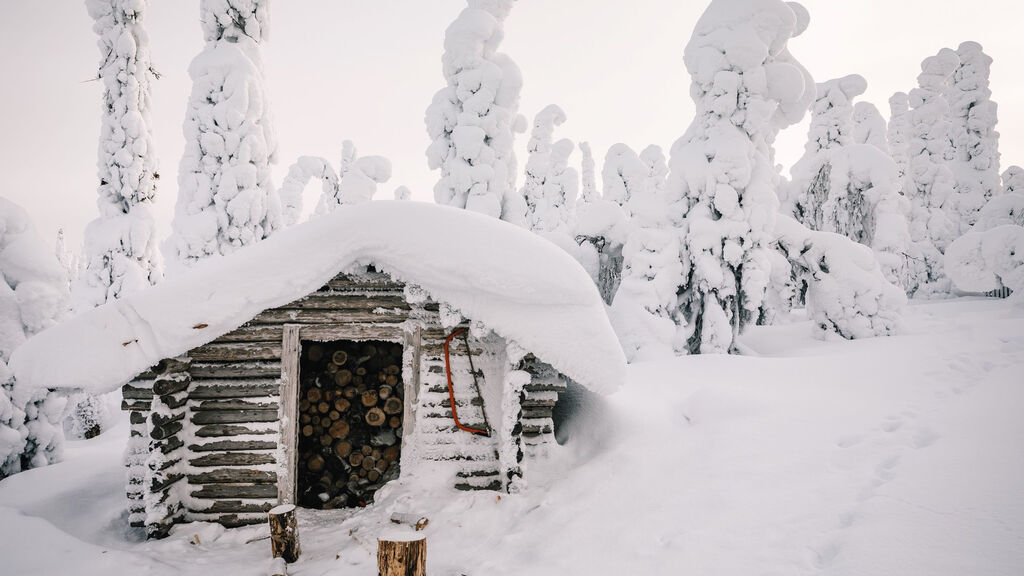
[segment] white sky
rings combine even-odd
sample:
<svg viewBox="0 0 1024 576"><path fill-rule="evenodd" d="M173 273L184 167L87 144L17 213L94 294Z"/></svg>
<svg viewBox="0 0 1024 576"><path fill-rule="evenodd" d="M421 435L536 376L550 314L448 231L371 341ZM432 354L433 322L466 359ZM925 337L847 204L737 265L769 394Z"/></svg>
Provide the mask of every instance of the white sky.
<svg viewBox="0 0 1024 576"><path fill-rule="evenodd" d="M321 155L336 163L343 139L352 139L362 154L379 154L391 158L396 174L377 197L388 198L396 185L409 185L416 199L431 200L436 173L428 171L424 154L428 142L423 123L424 110L443 82L440 66L444 30L465 5L465 0L275 0L272 9L272 38L263 51L279 142L278 184L298 155ZM599 166L606 149L618 141L638 149L657 143L667 150L692 120L693 108L681 53L706 2L679 0L519 0L507 23L503 49L520 65L525 79L520 111L529 119L548 103L560 104L570 118L555 136L591 141ZM99 134L101 87L93 78L100 59L89 17L81 0L0 0L0 194L27 208L43 236L51 240L58 226L65 226L70 246L78 245L85 224L95 217L96 143ZM868 78L866 100L874 102L887 117L890 93L915 87L920 61L943 47L955 48L964 40L979 41L993 58L992 89L999 105L1002 165L1024 164L1024 34L1024 3L1004 0L855 0L804 0L812 18L808 32L791 42L791 51L819 81L856 72ZM190 85L186 67L202 46L197 0L152 0L148 22L155 66L163 76L154 86L153 126L162 173L157 212L160 239L168 235L176 194L176 172L183 145L181 129ZM806 123L784 132L778 142L778 161L789 167L799 156L806 136ZM320 194L315 183L307 189L307 206ZM518 140L520 168L524 162L525 136Z"/></svg>

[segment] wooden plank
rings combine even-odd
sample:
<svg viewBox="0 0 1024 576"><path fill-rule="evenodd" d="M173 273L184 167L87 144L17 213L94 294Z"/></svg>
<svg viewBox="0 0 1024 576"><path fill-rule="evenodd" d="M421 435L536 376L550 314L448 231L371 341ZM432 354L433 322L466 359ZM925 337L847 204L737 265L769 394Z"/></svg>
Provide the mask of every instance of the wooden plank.
<svg viewBox="0 0 1024 576"><path fill-rule="evenodd" d="M196 467L250 466L269 464L274 464L276 460L273 453L254 453L227 452L223 453L214 453L201 456L188 461L189 465Z"/></svg>
<svg viewBox="0 0 1024 576"><path fill-rule="evenodd" d="M195 361L237 362L259 360L278 360L281 356L280 342L239 342L237 343L211 343L191 350L188 355Z"/></svg>
<svg viewBox="0 0 1024 576"><path fill-rule="evenodd" d="M250 321L254 324L289 324L364 323L400 323L408 319L408 311L388 312L379 314L368 311L307 310L296 310L274 309L263 312Z"/></svg>
<svg viewBox="0 0 1024 576"><path fill-rule="evenodd" d="M195 411L236 410L278 410L278 403L264 400L257 401L253 400L234 399L228 400L206 400L193 405L191 409Z"/></svg>
<svg viewBox="0 0 1024 576"><path fill-rule="evenodd" d="M227 468L226 469L214 470L202 473L187 475L188 482L193 485L228 483L275 484L278 478L276 472L249 469Z"/></svg>
<svg viewBox="0 0 1024 576"><path fill-rule="evenodd" d="M278 380L273 379L239 380L198 380L194 382L194 387L189 394L189 398L195 400L204 400L272 397L277 395L279 391Z"/></svg>
<svg viewBox="0 0 1024 576"><path fill-rule="evenodd" d="M255 513L265 513L277 504L271 502L263 503L254 503L252 502L244 503L240 501L214 501L210 507L194 511L196 514ZM239 527L247 524L266 523L265 516L255 519L244 520L240 523L233 521L231 516L225 516L215 520L221 523L228 527Z"/></svg>
<svg viewBox="0 0 1024 576"><path fill-rule="evenodd" d="M200 490L192 491L190 495L194 498L213 499L267 499L276 497L278 491L276 485L268 484L253 484L249 485L239 484L213 484L204 486Z"/></svg>
<svg viewBox="0 0 1024 576"><path fill-rule="evenodd" d="M122 398L130 400L150 400L154 395L151 385L143 386L138 386L130 384L125 384L122 388Z"/></svg>
<svg viewBox="0 0 1024 576"><path fill-rule="evenodd" d="M278 410L225 410L223 411L209 411L197 412L192 415L191 422L195 424L238 424L268 422L274 422L278 420Z"/></svg>
<svg viewBox="0 0 1024 576"><path fill-rule="evenodd" d="M217 440L212 442L201 444L193 444L189 445L188 449L193 452L211 452L236 451L272 450L277 448L277 442L268 440Z"/></svg>
<svg viewBox="0 0 1024 576"><path fill-rule="evenodd" d="M364 310L372 311L377 308L410 310L410 306L401 292L390 294L375 294L371 295L354 293L322 292L315 292L303 298L278 308L287 309L332 310Z"/></svg>
<svg viewBox="0 0 1024 576"><path fill-rule="evenodd" d="M377 275L358 277L340 275L329 281L324 287L330 290L339 291L391 291L404 292L404 284L393 280L389 276L382 274Z"/></svg>
<svg viewBox="0 0 1024 576"><path fill-rule="evenodd" d="M280 373L280 362L260 361L262 362L233 362L229 363L201 362L194 363L191 368L191 373L194 379L208 378L212 379L227 378L257 378L278 377Z"/></svg>
<svg viewBox="0 0 1024 576"><path fill-rule="evenodd" d="M153 393L157 396L168 396L185 391L191 383L191 379L186 376L173 379L166 379L158 378L153 384Z"/></svg>
<svg viewBox="0 0 1024 576"><path fill-rule="evenodd" d="M407 334L401 326L352 323L352 324L299 325L299 338L303 340L324 341L350 340L357 341L376 340L400 343L404 342Z"/></svg>
<svg viewBox="0 0 1024 576"><path fill-rule="evenodd" d="M278 501L282 504L293 504L297 502L297 485L295 474L297 467L297 445L298 429L296 420L297 416L297 401L299 390L299 364L301 327L297 325L285 325L282 338L282 353L281 395L279 421L281 422L281 439L286 457L283 468L278 471L281 480L278 484Z"/></svg>
<svg viewBox="0 0 1024 576"><path fill-rule="evenodd" d="M139 400L123 400L121 404L121 411L147 411L151 410L151 402Z"/></svg>
<svg viewBox="0 0 1024 576"><path fill-rule="evenodd" d="M273 342L280 341L283 329L282 325L253 325L247 324L218 338L213 342Z"/></svg>
<svg viewBox="0 0 1024 576"><path fill-rule="evenodd" d="M243 425L221 424L210 425L202 426L196 430L195 435L200 438L205 438L228 437L243 435L270 435L277 434L277 430L272 428L264 429L258 429Z"/></svg>

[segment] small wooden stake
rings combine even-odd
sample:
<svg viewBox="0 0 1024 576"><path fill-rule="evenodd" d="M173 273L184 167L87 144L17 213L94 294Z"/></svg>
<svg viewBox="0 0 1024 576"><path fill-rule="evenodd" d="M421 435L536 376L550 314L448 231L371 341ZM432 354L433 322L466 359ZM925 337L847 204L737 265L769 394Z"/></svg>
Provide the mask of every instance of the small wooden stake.
<svg viewBox="0 0 1024 576"><path fill-rule="evenodd" d="M405 531L397 532L389 531L388 533L382 534L378 540L378 568L379 576L426 576L426 537L423 533Z"/></svg>
<svg viewBox="0 0 1024 576"><path fill-rule="evenodd" d="M272 557L277 558L282 558L288 563L293 563L298 559L301 551L299 541L297 525L296 507L292 503L272 508L268 513L268 518L271 536Z"/></svg>

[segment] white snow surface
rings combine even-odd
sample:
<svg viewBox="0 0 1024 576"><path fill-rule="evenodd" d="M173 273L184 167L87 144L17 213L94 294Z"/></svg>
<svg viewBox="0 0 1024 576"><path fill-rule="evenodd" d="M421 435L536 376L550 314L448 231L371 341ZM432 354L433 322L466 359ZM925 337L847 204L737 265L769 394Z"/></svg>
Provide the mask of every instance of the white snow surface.
<svg viewBox="0 0 1024 576"><path fill-rule="evenodd" d="M532 467L530 485L521 494L459 493L396 481L386 487L377 503L363 510L298 511L302 558L288 570L295 575L377 575L376 540L396 512L429 517L427 571L434 576L511 576L660 574L665 575L1019 576L1024 570L1024 466L1021 374L1024 369L1024 310L1002 300L961 299L913 304L907 312L907 330L894 338L824 342L811 339L807 322L794 313L791 325L752 326L739 340L748 356L695 355L630 366L629 384L579 421L567 445L556 448L548 468ZM144 542L125 527L123 450L128 434L126 422L93 440L68 443L66 462L19 474L0 482L0 554L5 575L42 576L72 573L82 576L263 576L271 559L266 526L230 530L204 523L181 525L167 540Z"/></svg>
<svg viewBox="0 0 1024 576"><path fill-rule="evenodd" d="M588 388L607 394L617 389L624 379L625 358L606 316L601 299L589 276L570 256L548 242L516 226L466 211L418 202L381 201L351 206L292 228L268 240L231 255L215 257L199 263L194 270L169 279L159 285L84 314L38 335L19 349L10 364L20 382L34 387L76 387L98 392L112 390L164 358L177 356L240 326L260 312L296 300L318 289L336 274L370 263L400 280L420 286L432 297L516 343ZM51 362L52 350L62 350L62 362Z"/></svg>

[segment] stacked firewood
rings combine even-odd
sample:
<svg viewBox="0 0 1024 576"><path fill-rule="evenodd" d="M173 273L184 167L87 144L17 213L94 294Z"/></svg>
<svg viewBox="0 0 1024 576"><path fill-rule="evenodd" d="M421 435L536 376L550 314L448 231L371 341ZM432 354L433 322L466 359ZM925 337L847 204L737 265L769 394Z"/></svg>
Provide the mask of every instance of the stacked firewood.
<svg viewBox="0 0 1024 576"><path fill-rule="evenodd" d="M402 348L399 344L380 342L329 342L305 345L300 368L300 396L298 405L299 455L299 500L304 507L329 509L364 505L372 502L374 492L388 481L398 476L403 417Z"/></svg>

